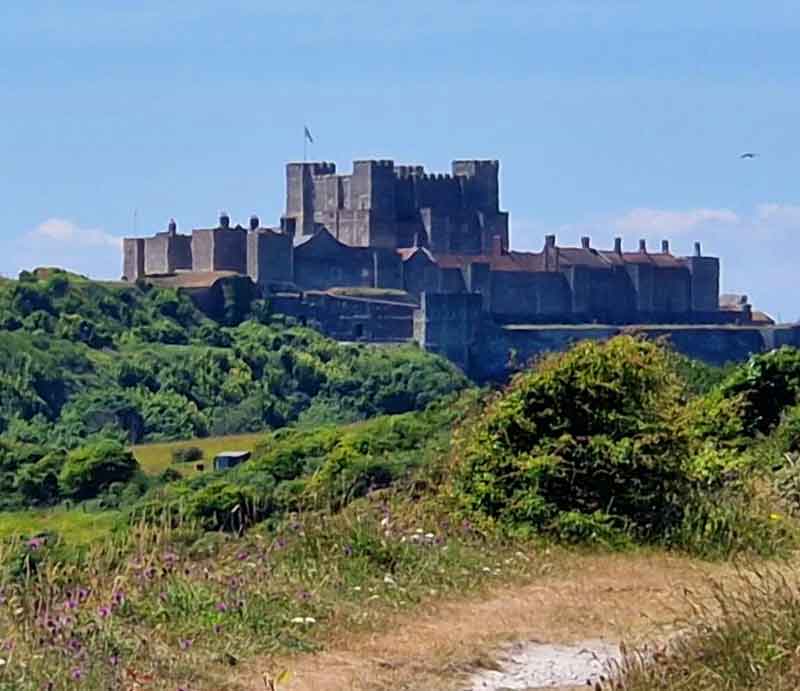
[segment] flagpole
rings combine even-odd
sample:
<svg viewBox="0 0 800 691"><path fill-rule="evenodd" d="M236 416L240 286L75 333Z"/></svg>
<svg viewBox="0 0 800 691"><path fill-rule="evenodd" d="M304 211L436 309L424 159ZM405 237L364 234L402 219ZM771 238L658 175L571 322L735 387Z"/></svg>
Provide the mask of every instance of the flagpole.
<svg viewBox="0 0 800 691"><path fill-rule="evenodd" d="M303 139L303 162L306 162L307 158L307 141L306 130L304 126Z"/></svg>

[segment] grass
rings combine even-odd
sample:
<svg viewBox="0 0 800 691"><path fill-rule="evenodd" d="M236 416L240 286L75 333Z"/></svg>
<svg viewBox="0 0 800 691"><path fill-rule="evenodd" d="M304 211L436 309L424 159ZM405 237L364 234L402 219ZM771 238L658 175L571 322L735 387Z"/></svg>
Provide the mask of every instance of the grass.
<svg viewBox="0 0 800 691"><path fill-rule="evenodd" d="M32 535L45 532L54 532L63 537L71 545L87 545L108 534L119 518L119 513L115 511L87 512L80 508L68 508L60 506L54 508L7 512L0 513L0 539L12 538L22 535Z"/></svg>
<svg viewBox="0 0 800 691"><path fill-rule="evenodd" d="M187 477L196 474L195 463L182 463L176 464L172 462L172 453L175 449L190 447L199 447L203 452L203 459L199 462L204 464L207 471L213 469L213 457L223 451L239 450L252 452L258 443L264 440L266 433L247 434L203 438L186 441L138 445L133 447L133 453L145 473L149 475L158 475L166 469L171 467Z"/></svg>
<svg viewBox="0 0 800 691"><path fill-rule="evenodd" d="M659 648L635 650L627 654L613 679L603 688L609 690L623 688L627 691L732 691L756 689L760 691L789 691L800 687L800 599L797 577L792 574L787 578L787 569L772 568L740 575L735 583L715 584L713 600L708 604L694 604L694 615L683 627L684 634Z"/></svg>
<svg viewBox="0 0 800 691"><path fill-rule="evenodd" d="M123 536L109 536L90 545L85 555L76 554L66 562L48 561L48 545L32 551L24 545L1 545L0 563L4 568L0 593L13 607L0 607L0 629L4 641L12 641L13 651L0 669L0 689L24 688L72 689L78 676L83 689L129 688L132 679L148 679L147 689L230 690L233 670L242 660L319 650L331 636L358 630L380 630L391 613L408 610L436 594L467 593L502 577L501 568L514 579L541 568L538 561L522 554L536 548L530 543L489 543L466 526L406 521L394 515L409 498L384 496L361 500L340 514L304 514L272 529L256 528L240 538L196 531L190 526L138 526Z"/></svg>

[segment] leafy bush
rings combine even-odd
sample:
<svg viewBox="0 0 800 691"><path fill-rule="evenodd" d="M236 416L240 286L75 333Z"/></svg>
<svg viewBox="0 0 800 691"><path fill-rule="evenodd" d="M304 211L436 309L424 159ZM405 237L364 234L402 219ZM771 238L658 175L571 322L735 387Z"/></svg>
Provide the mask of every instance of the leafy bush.
<svg viewBox="0 0 800 691"><path fill-rule="evenodd" d="M534 369L516 376L512 383L460 431L453 477L455 494L466 509L499 521L514 531L547 531L578 538L597 534L604 542L624 532L644 540L661 539L681 524L687 503L698 484L713 489L727 469L728 455L701 456L688 429L684 391L669 354L655 343L621 336L605 343L584 342L564 354L547 357Z"/></svg>
<svg viewBox="0 0 800 691"><path fill-rule="evenodd" d="M742 416L746 432L752 435L759 433L766 434L779 422L781 414L785 408L798 402L800 391L800 350L786 346L779 349L752 357L746 365L738 367L721 385L722 396L729 399L738 398L742 401Z"/></svg>
<svg viewBox="0 0 800 691"><path fill-rule="evenodd" d="M203 451L200 447L194 446L188 446L186 447L180 447L172 450L171 455L171 459L173 463L187 463L197 461L202 459L204 455Z"/></svg>
<svg viewBox="0 0 800 691"><path fill-rule="evenodd" d="M124 483L131 479L138 469L138 464L130 451L114 441L103 441L92 445L79 448L68 454L59 474L59 487L62 494L77 499L88 499L96 496L116 482Z"/></svg>

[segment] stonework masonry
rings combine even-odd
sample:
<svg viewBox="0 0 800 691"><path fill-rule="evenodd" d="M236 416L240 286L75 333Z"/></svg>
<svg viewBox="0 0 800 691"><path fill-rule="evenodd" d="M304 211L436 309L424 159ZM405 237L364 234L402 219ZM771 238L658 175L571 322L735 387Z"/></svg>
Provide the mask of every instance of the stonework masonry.
<svg viewBox="0 0 800 691"><path fill-rule="evenodd" d="M655 250L641 240L635 250L625 249L619 237L611 249L597 249L586 236L577 247L561 246L554 235L548 235L539 251L520 251L510 248L508 213L500 209L498 161L491 160L455 160L448 174L429 173L420 165L397 165L391 160L356 160L350 174L337 174L336 164L325 162L289 163L286 168L286 208L277 227L264 227L255 215L246 226L234 225L224 212L215 227L195 229L188 235L177 233L177 222L150 237L123 240L123 276L127 281L158 279L160 283L190 286L197 293L230 275L248 277L263 296L339 337L360 340L416 340L424 346L474 368L476 334L483 333L485 357L497 366L496 350L527 339L531 344L544 340L541 328L550 325L608 325L610 330L631 325L706 325L762 328L764 323L754 323L750 304L720 305L720 263L716 257L704 256L698 243L690 257L674 256L666 240ZM351 297L309 298L342 289L356 291Z"/></svg>

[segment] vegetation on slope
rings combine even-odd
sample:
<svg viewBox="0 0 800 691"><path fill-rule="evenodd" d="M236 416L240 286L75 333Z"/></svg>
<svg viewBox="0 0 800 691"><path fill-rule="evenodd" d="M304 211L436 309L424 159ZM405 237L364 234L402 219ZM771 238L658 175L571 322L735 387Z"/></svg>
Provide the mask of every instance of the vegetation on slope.
<svg viewBox="0 0 800 691"><path fill-rule="evenodd" d="M66 498L88 498L58 481L60 458L83 445L95 450L111 438L119 443L160 441L278 429L290 424L309 425L358 421L378 415L420 410L441 397L467 387L468 380L450 363L412 346L389 348L337 344L314 331L269 315L262 304L254 304L250 313L228 314L228 326L213 322L197 311L189 299L175 291L139 285L97 283L51 269L0 284L0 377L0 481L5 509L50 504ZM115 477L115 484L125 483L135 472Z"/></svg>

